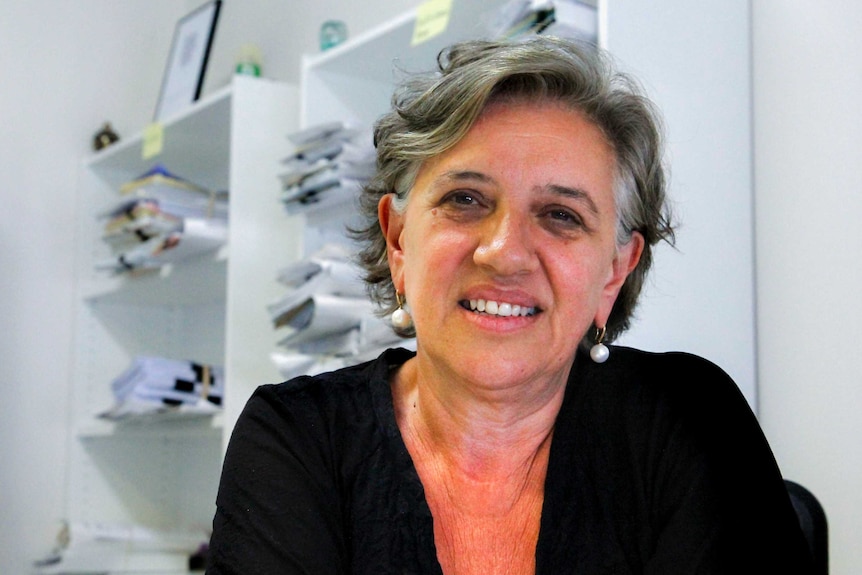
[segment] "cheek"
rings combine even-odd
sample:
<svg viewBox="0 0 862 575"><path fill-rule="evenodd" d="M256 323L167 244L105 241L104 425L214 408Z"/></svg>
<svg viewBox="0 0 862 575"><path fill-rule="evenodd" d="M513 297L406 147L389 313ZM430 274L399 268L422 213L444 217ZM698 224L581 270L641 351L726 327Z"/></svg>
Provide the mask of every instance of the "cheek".
<svg viewBox="0 0 862 575"><path fill-rule="evenodd" d="M600 299L607 281L610 266L594 253L587 253L577 252L563 257L557 257L550 262L548 268L553 270L550 281L558 301L567 302L576 307L591 309Z"/></svg>
<svg viewBox="0 0 862 575"><path fill-rule="evenodd" d="M469 234L457 233L451 230L433 229L436 227L432 225L412 234L407 241L404 254L405 288L408 294L413 293L413 299L420 297L420 292L442 294L456 283L463 267L472 257L472 247L475 243Z"/></svg>
<svg viewBox="0 0 862 575"><path fill-rule="evenodd" d="M470 246L475 244L475 233L454 227L442 217L429 217L411 230L405 239L405 256L418 263L419 261L426 262L433 260L445 260L456 254L463 254Z"/></svg>

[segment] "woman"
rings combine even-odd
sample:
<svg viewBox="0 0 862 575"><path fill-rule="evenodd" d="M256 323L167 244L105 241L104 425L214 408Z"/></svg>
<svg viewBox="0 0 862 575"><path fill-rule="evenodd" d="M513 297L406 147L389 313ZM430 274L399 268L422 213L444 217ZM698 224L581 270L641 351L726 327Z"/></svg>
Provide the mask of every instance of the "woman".
<svg viewBox="0 0 862 575"><path fill-rule="evenodd" d="M390 350L369 364L262 388L251 399L235 429L225 461L212 542L211 573L484 573L806 573L809 559L780 474L759 427L733 382L710 362L685 354L653 354L603 345L626 329L657 242L674 238L665 203L659 132L654 111L632 81L613 71L602 55L563 41L538 37L519 43L472 42L455 46L442 56L438 74L410 79L394 98L394 109L375 126L379 173L364 191L363 202L372 223L360 234L367 244L362 255L372 296L391 314L397 330L416 337L417 351Z"/></svg>

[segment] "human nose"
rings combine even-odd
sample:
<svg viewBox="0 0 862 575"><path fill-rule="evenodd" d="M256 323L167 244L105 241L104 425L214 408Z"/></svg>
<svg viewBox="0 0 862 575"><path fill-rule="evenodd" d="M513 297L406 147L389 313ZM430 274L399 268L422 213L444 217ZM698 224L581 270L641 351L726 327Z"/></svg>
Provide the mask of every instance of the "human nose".
<svg viewBox="0 0 862 575"><path fill-rule="evenodd" d="M487 219L482 229L479 243L474 252L474 262L480 266L491 270L496 274L501 276L522 274L534 270L537 262L537 257L534 247L531 227L527 217L508 211L503 211Z"/></svg>

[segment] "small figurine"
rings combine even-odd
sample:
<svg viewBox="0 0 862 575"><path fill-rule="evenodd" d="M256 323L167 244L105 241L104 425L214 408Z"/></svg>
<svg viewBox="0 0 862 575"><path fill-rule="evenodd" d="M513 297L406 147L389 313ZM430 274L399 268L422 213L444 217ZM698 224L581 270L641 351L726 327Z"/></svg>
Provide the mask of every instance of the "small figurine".
<svg viewBox="0 0 862 575"><path fill-rule="evenodd" d="M106 122L100 131L95 134L93 140L93 149L97 151L102 149L110 145L119 140L119 137L113 129L110 122Z"/></svg>

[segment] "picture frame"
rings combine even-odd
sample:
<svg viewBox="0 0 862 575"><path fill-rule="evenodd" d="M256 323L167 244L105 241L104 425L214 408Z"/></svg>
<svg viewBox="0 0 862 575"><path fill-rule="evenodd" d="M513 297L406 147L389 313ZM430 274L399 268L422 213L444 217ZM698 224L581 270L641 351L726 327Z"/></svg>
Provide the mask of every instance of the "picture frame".
<svg viewBox="0 0 862 575"><path fill-rule="evenodd" d="M196 101L200 96L221 7L222 0L210 0L179 20L176 26L153 120L159 122L180 112Z"/></svg>

